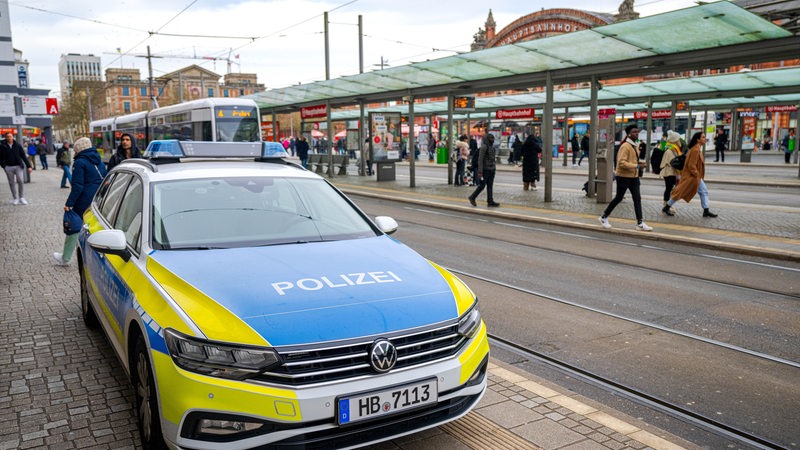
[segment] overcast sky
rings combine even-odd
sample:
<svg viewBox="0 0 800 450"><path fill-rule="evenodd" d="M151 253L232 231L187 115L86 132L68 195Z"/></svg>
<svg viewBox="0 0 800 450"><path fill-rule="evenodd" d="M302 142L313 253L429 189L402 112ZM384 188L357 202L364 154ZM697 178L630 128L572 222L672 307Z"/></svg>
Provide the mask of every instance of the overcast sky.
<svg viewBox="0 0 800 450"><path fill-rule="evenodd" d="M622 0L542 0L535 2L512 0L475 1L431 0L388 1L366 0L319 1L313 0L252 1L222 0L9 0L13 46L29 61L29 87L52 90L51 95L59 95L58 66L59 55L70 53L93 54L102 58L103 71L109 67L139 68L143 79L147 79L147 59L135 56L146 54L148 44L152 54L165 57L153 60L153 73L156 77L194 63L222 75L228 72L228 63L223 60L211 61L203 57L231 58L233 72L257 73L259 82L272 89L325 79L323 13L329 11L331 78L359 73L357 17L363 15L364 71L377 69L382 57L391 66L454 55L453 51L468 51L474 35L483 24L491 7L499 31L517 18L544 8L569 8L615 14ZM636 0L635 10L644 16L695 6L691 0ZM164 34L191 35L196 37L177 37ZM177 57L194 57L199 59L181 59Z"/></svg>

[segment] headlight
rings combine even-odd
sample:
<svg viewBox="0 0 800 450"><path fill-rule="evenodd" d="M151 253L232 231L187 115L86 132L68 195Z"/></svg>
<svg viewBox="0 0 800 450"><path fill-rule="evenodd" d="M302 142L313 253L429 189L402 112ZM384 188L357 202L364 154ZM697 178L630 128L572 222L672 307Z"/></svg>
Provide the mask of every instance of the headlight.
<svg viewBox="0 0 800 450"><path fill-rule="evenodd" d="M471 309L460 318L458 326L458 333L470 339L476 333L480 326L481 320L481 316L476 302Z"/></svg>
<svg viewBox="0 0 800 450"><path fill-rule="evenodd" d="M171 356L176 365L186 370L211 376L241 380L255 374L259 373L280 362L278 355L270 348L237 346L213 342L188 336L171 329L165 329L165 335L166 343Z"/></svg>

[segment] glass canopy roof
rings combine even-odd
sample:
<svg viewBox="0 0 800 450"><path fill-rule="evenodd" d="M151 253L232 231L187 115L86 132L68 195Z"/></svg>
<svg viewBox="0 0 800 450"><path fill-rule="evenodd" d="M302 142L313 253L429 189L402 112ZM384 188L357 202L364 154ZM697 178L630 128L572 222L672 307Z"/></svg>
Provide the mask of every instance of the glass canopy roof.
<svg viewBox="0 0 800 450"><path fill-rule="evenodd" d="M693 108L721 106L777 104L800 104L800 67L778 69L742 72L699 77L679 78L628 84L604 86L598 93L598 103L604 106L613 106L620 110L646 110L644 102L651 99L654 109L670 109L672 100L689 100ZM503 109L528 107L541 108L546 104L545 92L533 92L522 94L476 98L476 110L478 114ZM590 88L554 91L554 105L569 105L572 112L588 112L591 93ZM443 101L414 103L415 115L447 114L448 104ZM332 120L357 119L359 110L335 111ZM390 107L374 108L369 111L408 113L408 104ZM747 91L747 95L730 98L727 93ZM563 114L562 108L555 111Z"/></svg>
<svg viewBox="0 0 800 450"><path fill-rule="evenodd" d="M537 40L528 41L340 78L270 90L248 96L256 101L262 110L288 111L300 104L311 104L395 91L450 85L454 83L499 79L514 75L524 75L622 61L649 56L657 56L788 37L792 36L790 32L725 0L685 9ZM717 85L682 79L652 87L647 83L604 88L599 94L602 99L666 95L712 89ZM768 82L745 76L728 82L736 85L730 89L751 89ZM555 104L588 100L579 90L556 94ZM481 109L511 106L504 98L488 99L480 98ZM533 93L521 104L544 104L543 94ZM423 112L424 104L414 104L418 111ZM675 30L680 30L680 38L676 39ZM796 72L794 80L800 79Z"/></svg>

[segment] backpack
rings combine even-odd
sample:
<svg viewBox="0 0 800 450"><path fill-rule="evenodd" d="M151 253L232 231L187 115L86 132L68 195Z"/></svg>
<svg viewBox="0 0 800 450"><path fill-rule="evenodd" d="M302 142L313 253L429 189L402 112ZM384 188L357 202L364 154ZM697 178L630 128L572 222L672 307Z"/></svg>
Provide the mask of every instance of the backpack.
<svg viewBox="0 0 800 450"><path fill-rule="evenodd" d="M661 164L665 151L657 147L653 147L650 159L651 169L652 173L659 174L661 170Z"/></svg>

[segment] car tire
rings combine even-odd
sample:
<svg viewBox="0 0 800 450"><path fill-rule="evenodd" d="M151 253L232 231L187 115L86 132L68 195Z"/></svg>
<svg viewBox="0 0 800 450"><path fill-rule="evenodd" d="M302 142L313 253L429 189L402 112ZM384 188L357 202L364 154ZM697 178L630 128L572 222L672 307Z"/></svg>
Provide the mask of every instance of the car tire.
<svg viewBox="0 0 800 450"><path fill-rule="evenodd" d="M80 291L82 315L84 323L87 327L92 329L97 328L99 324L98 319L92 306L89 299L88 288L88 281L87 281L83 266L79 266L80 278Z"/></svg>
<svg viewBox="0 0 800 450"><path fill-rule="evenodd" d="M140 335L137 339L130 369L136 404L137 423L139 428L142 447L146 450L165 449L167 448L164 442L161 427L159 410L152 370L149 358L149 352L143 338Z"/></svg>

